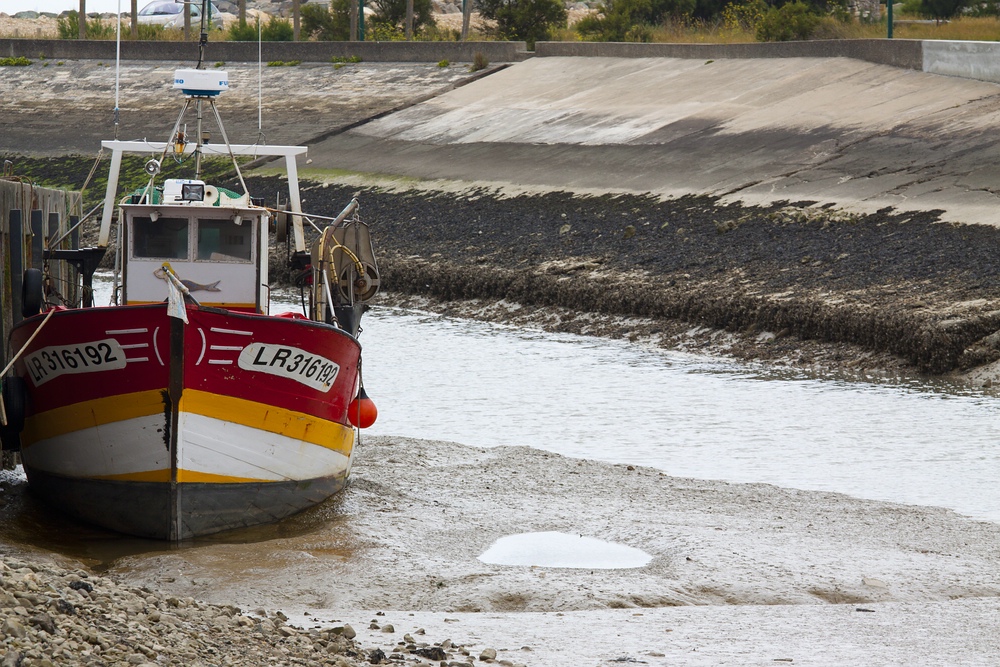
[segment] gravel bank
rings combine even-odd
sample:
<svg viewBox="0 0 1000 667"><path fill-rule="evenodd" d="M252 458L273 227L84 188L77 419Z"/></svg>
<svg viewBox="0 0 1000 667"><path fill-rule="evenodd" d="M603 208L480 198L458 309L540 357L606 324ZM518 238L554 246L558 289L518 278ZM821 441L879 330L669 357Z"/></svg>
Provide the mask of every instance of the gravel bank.
<svg viewBox="0 0 1000 667"><path fill-rule="evenodd" d="M61 566L45 555L37 555L24 560L4 555L0 563L0 661L3 667L51 667L55 665L136 665L146 667L165 665L297 665L347 667L404 661L427 664L423 658L445 661L457 657L459 663L471 653L455 642L433 644L409 635L401 643L355 641L356 631L348 624L320 626L307 614L294 626L283 612L245 614L236 607L162 595L149 588L131 588L82 568Z"/></svg>

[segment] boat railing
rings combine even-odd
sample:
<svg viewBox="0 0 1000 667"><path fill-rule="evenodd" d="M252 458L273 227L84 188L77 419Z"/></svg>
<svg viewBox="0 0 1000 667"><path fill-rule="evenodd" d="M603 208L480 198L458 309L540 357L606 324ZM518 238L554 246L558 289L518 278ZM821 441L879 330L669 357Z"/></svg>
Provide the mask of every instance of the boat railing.
<svg viewBox="0 0 1000 667"><path fill-rule="evenodd" d="M301 222L301 198L299 190L296 157L306 153L308 149L303 146L281 146L226 144L188 144L183 147L183 153L193 153L197 148L203 155L284 157L288 180L290 212L295 213L298 219L293 226L294 241L296 252L304 252L306 248L304 234ZM163 151L167 146L167 142L137 141L102 141L102 147L112 151L106 194L104 200L100 234L98 244L101 248L109 244L112 218L118 186L122 154L127 153L147 153Z"/></svg>

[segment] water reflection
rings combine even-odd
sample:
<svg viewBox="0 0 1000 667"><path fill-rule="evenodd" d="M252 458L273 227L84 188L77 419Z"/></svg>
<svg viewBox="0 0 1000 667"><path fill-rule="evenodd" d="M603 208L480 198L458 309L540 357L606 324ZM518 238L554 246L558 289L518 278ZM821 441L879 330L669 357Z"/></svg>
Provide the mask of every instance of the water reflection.
<svg viewBox="0 0 1000 667"><path fill-rule="evenodd" d="M0 532L4 543L28 545L77 559L99 573L120 559L130 556L147 555L217 545L255 544L278 540L306 538L325 530L337 531L338 526L346 525L349 512L345 511L346 495L340 494L317 506L279 522L234 530L175 543L140 538L111 531L74 518L50 506L32 494L23 475L2 471L0 501ZM332 547L325 544L310 551L346 558L353 551L347 546Z"/></svg>
<svg viewBox="0 0 1000 667"><path fill-rule="evenodd" d="M1000 463L996 397L942 382L862 382L817 378L795 371L778 371L589 337L548 334L409 311L378 308L368 315L364 342L366 388L381 410L373 433L450 440L476 446L527 445L571 456L652 466L678 476L767 483L796 488L838 491L861 497L951 508L976 517L1000 521L1000 494L991 480Z"/></svg>

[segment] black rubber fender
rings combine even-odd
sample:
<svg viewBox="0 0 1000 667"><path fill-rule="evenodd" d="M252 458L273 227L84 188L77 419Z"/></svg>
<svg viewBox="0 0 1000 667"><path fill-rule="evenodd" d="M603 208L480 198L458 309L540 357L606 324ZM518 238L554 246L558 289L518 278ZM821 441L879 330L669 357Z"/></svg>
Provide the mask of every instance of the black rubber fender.
<svg viewBox="0 0 1000 667"><path fill-rule="evenodd" d="M16 376L3 377L2 395L7 419L7 426L0 425L0 444L3 450L10 451L20 451L20 433L24 427L27 403L27 388L23 378Z"/></svg>
<svg viewBox="0 0 1000 667"><path fill-rule="evenodd" d="M41 270L30 268L23 273L21 311L24 318L31 317L40 313L44 302L43 283L43 276Z"/></svg>

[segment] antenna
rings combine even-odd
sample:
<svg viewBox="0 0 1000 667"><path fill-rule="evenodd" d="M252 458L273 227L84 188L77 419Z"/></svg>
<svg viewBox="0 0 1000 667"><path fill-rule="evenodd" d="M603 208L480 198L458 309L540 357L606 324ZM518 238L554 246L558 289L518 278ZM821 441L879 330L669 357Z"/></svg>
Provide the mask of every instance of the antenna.
<svg viewBox="0 0 1000 667"><path fill-rule="evenodd" d="M195 69L203 69L204 51L208 41L208 30L211 26L209 14L211 10L211 4L209 0L202 0L202 7L200 23L199 54L198 64Z"/></svg>
<svg viewBox="0 0 1000 667"><path fill-rule="evenodd" d="M201 7L200 26L199 51L199 58L195 69L202 69L204 58L204 50L208 40L208 31L211 27L210 14L212 6L210 0L200 0ZM198 0L172 0L176 3L189 6L198 4Z"/></svg>

